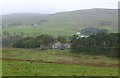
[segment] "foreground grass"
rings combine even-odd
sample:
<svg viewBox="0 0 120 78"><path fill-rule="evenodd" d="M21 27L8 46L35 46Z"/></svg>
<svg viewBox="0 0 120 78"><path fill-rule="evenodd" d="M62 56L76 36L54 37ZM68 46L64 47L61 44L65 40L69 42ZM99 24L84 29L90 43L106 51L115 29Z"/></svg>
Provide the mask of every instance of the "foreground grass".
<svg viewBox="0 0 120 78"><path fill-rule="evenodd" d="M105 56L101 56L83 55L85 54L71 52L68 48L68 50L48 50L30 49L26 49L8 48L3 48L2 55L3 58L9 58L3 60L2 65L3 70L2 72L3 76L117 76L118 74L118 68L116 67L106 67L102 66L102 67L97 66L97 67L93 65L88 65L93 63L96 64L107 64L109 65L114 64L118 64L118 60L115 58L110 58ZM87 65L80 65L83 63L90 63ZM34 60L32 61L24 61L26 60ZM75 63L80 63L78 64L73 64ZM71 62L71 64L68 63ZM13 60L8 60L11 59ZM60 64L57 63L59 62ZM21 58L21 62L20 60ZM36 61L38 62L35 62Z"/></svg>
<svg viewBox="0 0 120 78"><path fill-rule="evenodd" d="M110 68L100 67L102 68L96 67L84 66L76 65L72 65L56 64L40 63L23 62L11 61L3 61L3 76L118 76L118 69L116 68Z"/></svg>
<svg viewBox="0 0 120 78"><path fill-rule="evenodd" d="M0 58L0 78L2 75L2 60Z"/></svg>
<svg viewBox="0 0 120 78"><path fill-rule="evenodd" d="M100 56L84 55L85 54L71 52L70 50L46 50L30 49L24 49L8 48L4 48L2 54L3 52L3 58L7 58L18 59L23 59L28 60L26 59L33 60L40 60L49 62L49 61L53 62L60 61L77 62L81 62L92 63L101 63L114 64L118 64L118 59L114 58L110 58L105 56Z"/></svg>

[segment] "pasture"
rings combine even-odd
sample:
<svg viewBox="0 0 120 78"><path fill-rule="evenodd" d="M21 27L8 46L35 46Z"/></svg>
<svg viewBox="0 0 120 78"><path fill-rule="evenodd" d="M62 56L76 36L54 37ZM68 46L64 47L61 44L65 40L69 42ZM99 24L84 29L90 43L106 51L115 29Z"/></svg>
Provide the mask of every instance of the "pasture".
<svg viewBox="0 0 120 78"><path fill-rule="evenodd" d="M114 68L109 68L101 67L103 68L95 67L86 66L74 65L58 64L40 63L36 63L26 62L10 61L3 61L3 76L118 76L118 70Z"/></svg>
<svg viewBox="0 0 120 78"><path fill-rule="evenodd" d="M97 56L87 55L79 53L74 53L69 50L48 50L30 49L25 49L7 48L3 48L3 63L2 61L3 69L3 76L118 76L118 70L117 66L118 64L118 60L115 58L111 58L104 56Z"/></svg>
<svg viewBox="0 0 120 78"><path fill-rule="evenodd" d="M2 21L3 27L3 31L6 31L10 33L15 33L22 32L26 34L29 34L35 36L35 35L48 34L54 36L62 35L63 36L71 36L75 34L77 32L85 28L93 28L106 29L110 32L118 32L117 12L118 14L117 10L109 9L88 9L86 10L77 10L65 12L60 12L53 14L42 15L40 14L26 14L22 13L18 14L13 14L3 15L3 19Z"/></svg>

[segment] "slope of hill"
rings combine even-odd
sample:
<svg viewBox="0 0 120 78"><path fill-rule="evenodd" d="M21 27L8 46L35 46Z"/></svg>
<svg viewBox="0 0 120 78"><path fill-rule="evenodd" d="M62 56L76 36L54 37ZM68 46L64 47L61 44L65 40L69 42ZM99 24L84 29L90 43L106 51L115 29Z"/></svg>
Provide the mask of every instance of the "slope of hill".
<svg viewBox="0 0 120 78"><path fill-rule="evenodd" d="M44 34L59 35L63 35L63 34L67 36L73 35L74 33L81 30L82 29L90 27L98 28L103 29L108 29L110 33L111 32L117 32L118 29L117 14L118 13L116 9L88 9L84 10L79 10L73 11L63 12L52 14L40 15L42 14L18 14L4 15L3 18L3 31L7 31L12 33L17 32L22 32L35 35Z"/></svg>
<svg viewBox="0 0 120 78"><path fill-rule="evenodd" d="M18 22L21 23L26 24L24 23L28 21L28 23L29 23L33 21L37 19L35 18L39 18L48 14L44 14L32 13L13 13L15 14L2 15L3 25L6 25L11 26L8 24L13 24Z"/></svg>

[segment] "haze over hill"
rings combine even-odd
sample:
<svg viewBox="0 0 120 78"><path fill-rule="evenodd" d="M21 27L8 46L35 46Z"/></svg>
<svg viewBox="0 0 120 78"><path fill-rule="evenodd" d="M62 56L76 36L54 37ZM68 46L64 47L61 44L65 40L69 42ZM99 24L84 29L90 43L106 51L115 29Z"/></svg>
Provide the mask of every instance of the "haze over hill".
<svg viewBox="0 0 120 78"><path fill-rule="evenodd" d="M7 31L11 33L18 32L22 32L30 34L38 34L36 35L42 34L59 35L63 35L68 36L72 35L76 32L81 30L81 29L93 27L96 28L104 29L108 29L110 33L111 32L117 32L118 28L117 15L118 14L117 9L99 9L95 8L97 9L91 9L79 10L63 12L52 14L47 14L29 13L23 13L15 14L3 15L3 31Z"/></svg>

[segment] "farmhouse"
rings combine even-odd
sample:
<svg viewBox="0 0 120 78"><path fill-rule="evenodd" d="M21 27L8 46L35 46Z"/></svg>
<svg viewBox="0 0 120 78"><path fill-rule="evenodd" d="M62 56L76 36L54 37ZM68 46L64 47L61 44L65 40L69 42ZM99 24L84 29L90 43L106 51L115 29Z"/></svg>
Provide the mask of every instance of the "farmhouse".
<svg viewBox="0 0 120 78"><path fill-rule="evenodd" d="M53 49L57 49L61 47L61 43L59 42L57 42L53 44L52 47Z"/></svg>
<svg viewBox="0 0 120 78"><path fill-rule="evenodd" d="M86 38L90 36L79 33L81 32L76 32L78 33L74 34L78 36L77 39L80 38L84 38L82 37Z"/></svg>
<svg viewBox="0 0 120 78"><path fill-rule="evenodd" d="M71 44L69 43L64 43L56 42L58 43L54 43L52 46L52 49L65 49L70 48Z"/></svg>

